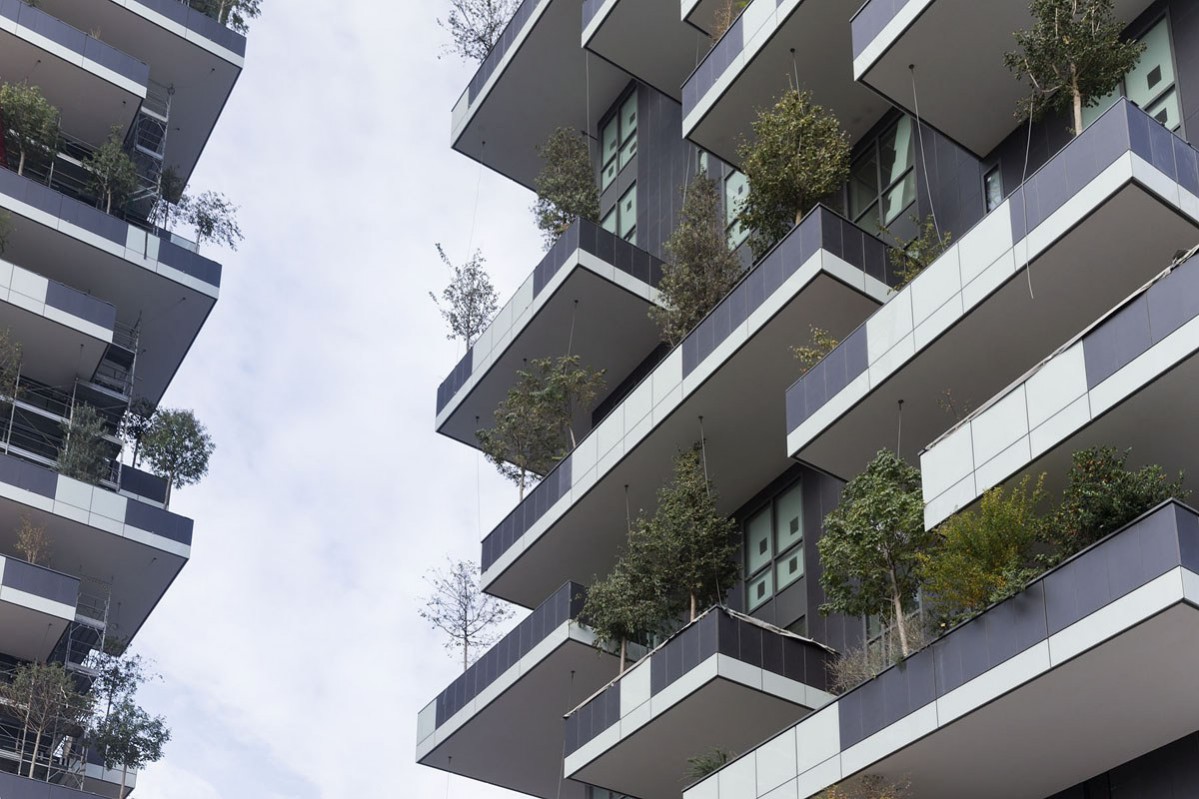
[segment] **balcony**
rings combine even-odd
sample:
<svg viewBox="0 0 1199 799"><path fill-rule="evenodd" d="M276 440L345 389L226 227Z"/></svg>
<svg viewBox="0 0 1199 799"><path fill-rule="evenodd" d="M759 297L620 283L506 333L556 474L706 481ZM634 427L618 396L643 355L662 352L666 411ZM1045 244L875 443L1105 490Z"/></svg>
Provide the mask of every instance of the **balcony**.
<svg viewBox="0 0 1199 799"><path fill-rule="evenodd" d="M568 778L630 796L651 797L677 796L687 782L688 758L716 749L741 753L771 734L834 699L826 690L826 663L831 651L818 644L722 608L713 608L682 630L566 718L565 773Z"/></svg>
<svg viewBox="0 0 1199 799"><path fill-rule="evenodd" d="M79 790L69 786L52 783L0 771L0 794L7 799L95 799L99 794L90 791L95 786L87 786L88 790ZM111 796L115 797L119 783L111 786ZM130 780L134 777L131 771Z"/></svg>
<svg viewBox="0 0 1199 799"><path fill-rule="evenodd" d="M66 386L73 385L77 378L91 378L113 344L117 309L102 300L4 261L0 261L0 329L6 329L13 340L21 345L25 375L47 384ZM8 394L13 386L0 387L0 392Z"/></svg>
<svg viewBox="0 0 1199 799"><path fill-rule="evenodd" d="M1012 32L1028 28L1033 23L1026 0L1001 0L989 3L985 17L971 4L946 0L868 0L852 19L853 77L910 113L915 106L910 65L915 65L921 118L981 158L994 150L1013 129L1013 114L1019 100L1028 92L1004 65L1004 53L1015 48ZM1114 0L1116 16L1128 24L1151 5L1151 0Z"/></svg>
<svg viewBox="0 0 1199 799"><path fill-rule="evenodd" d="M1017 475L1046 473L1049 490L1063 488L1073 451L1107 444L1122 449L1130 447L1137 463L1155 463L1194 475L1199 465L1199 436L1194 435L1189 420L1190 399L1199 369L1199 256L1169 269L929 447L922 455L926 523L930 528L981 496L985 491Z"/></svg>
<svg viewBox="0 0 1199 799"><path fill-rule="evenodd" d="M580 48L580 3L576 0L523 0L491 53L485 59L452 110L451 143L454 149L532 190L542 164L535 149L560 127L588 132L590 123L597 123L630 79L618 68Z"/></svg>
<svg viewBox="0 0 1199 799"><path fill-rule="evenodd" d="M514 384L517 370L525 368L526 361L568 351L568 346L589 368L605 369L609 383L619 383L655 348L660 335L648 316L648 308L658 300L655 287L661 278L662 262L587 220L579 220L561 236L437 390L436 430L474 447L479 426L489 426L496 408Z"/></svg>
<svg viewBox="0 0 1199 799"><path fill-rule="evenodd" d="M680 0L680 11L682 19L709 37L715 29L715 17L722 0Z"/></svg>
<svg viewBox="0 0 1199 799"><path fill-rule="evenodd" d="M859 473L881 446L899 445L901 455L915 464L921 449L955 424L955 414L980 405L1168 264L1177 250L1191 247L1199 237L1199 153L1127 101L1121 101L1039 170L818 365L787 390L787 451L800 460L846 480ZM946 410L946 391L957 407Z"/></svg>
<svg viewBox="0 0 1199 799"><path fill-rule="evenodd" d="M97 141L105 138L114 124L126 131L147 92L149 68L145 63L21 0L0 0L0 74L13 79L33 75L33 80L50 102L60 109L63 124L83 136Z"/></svg>
<svg viewBox="0 0 1199 799"><path fill-rule="evenodd" d="M674 454L700 440L701 423L706 435L708 468L720 495L720 512L732 513L790 465L778 441L785 417L778 397L799 369L790 347L806 343L812 325L841 337L877 309L890 290L885 245L825 208L814 209L673 351L668 354L482 542L483 583L488 592L528 607L538 602L564 580L586 583L609 569L626 535L626 508L654 512L659 487L670 477Z"/></svg>
<svg viewBox="0 0 1199 799"><path fill-rule="evenodd" d="M1199 729L1199 694L1192 690L1194 658L1199 655L1199 514L1170 501L1043 576L1020 594L997 605L685 791L683 799L806 799L842 780L864 772L911 784L911 795L927 799L1046 797Z"/></svg>
<svg viewBox="0 0 1199 799"><path fill-rule="evenodd" d="M151 65L152 78L156 83L172 88L169 105L169 140L166 146L166 165L173 167L185 180L190 176L236 82L244 62L246 40L244 36L227 28L205 14L175 0L42 0L40 6L50 14L82 30L100 30L106 42Z"/></svg>
<svg viewBox="0 0 1199 799"><path fill-rule="evenodd" d="M603 684L618 670L617 658L594 648L591 633L575 621L583 605L581 585L568 583L558 590L418 714L417 762L544 799L582 799L581 787L561 780L562 715Z"/></svg>
<svg viewBox="0 0 1199 799"><path fill-rule="evenodd" d="M141 348L138 354L136 395L158 402L216 301L220 280L221 266L170 240L134 226L7 169L0 169L0 208L11 212L12 232L5 257L23 267L108 302L117 308L119 324L139 331Z"/></svg>
<svg viewBox="0 0 1199 799"><path fill-rule="evenodd" d="M706 33L680 19L678 0L583 0L583 46L676 101L680 101L683 83L712 43ZM653 42L653 47L647 47L645 42Z"/></svg>
<svg viewBox="0 0 1199 799"><path fill-rule="evenodd" d="M77 578L17 559L0 557L0 636L5 654L24 660L43 661L49 656L70 622L75 619L80 583Z"/></svg>
<svg viewBox="0 0 1199 799"><path fill-rule="evenodd" d="M847 67L851 50L846 4L840 0L753 0L688 78L683 90L683 135L728 163L738 164L737 142L752 137L751 123L759 109L770 106L798 80L799 87L813 92L815 101L834 112L854 142L867 132L890 106L884 99L855 82Z"/></svg>
<svg viewBox="0 0 1199 799"><path fill-rule="evenodd" d="M112 583L108 627L109 636L132 638L190 556L193 521L154 505L59 475L54 471L8 454L0 454L0 501L0 535L0 551L15 551L17 531L23 514L34 523L45 527L51 547L51 565L76 575L101 575Z"/></svg>

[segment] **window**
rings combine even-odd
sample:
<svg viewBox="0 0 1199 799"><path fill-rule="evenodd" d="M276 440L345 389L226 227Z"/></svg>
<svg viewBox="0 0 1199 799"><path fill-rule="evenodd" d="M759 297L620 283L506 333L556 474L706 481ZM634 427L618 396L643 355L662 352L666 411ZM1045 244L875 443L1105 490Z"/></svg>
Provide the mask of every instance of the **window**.
<svg viewBox="0 0 1199 799"><path fill-rule="evenodd" d="M741 225L740 214L749 190L748 178L742 173L734 170L725 178L724 187L725 221L729 247L734 249L742 244L748 236L748 231Z"/></svg>
<svg viewBox="0 0 1199 799"><path fill-rule="evenodd" d="M602 229L614 235L616 234L617 218L617 207L613 206L603 218L601 224Z"/></svg>
<svg viewBox="0 0 1199 799"><path fill-rule="evenodd" d="M996 209L1003 201L1004 197L1002 179L999 165L995 165L985 174L984 179L985 206L988 213Z"/></svg>
<svg viewBox="0 0 1199 799"><path fill-rule="evenodd" d="M747 590L747 606L750 611L756 610L778 592L795 583L804 576L804 532L802 516L802 483L796 482L775 496L760 510L748 519L744 527L745 555L745 575Z"/></svg>
<svg viewBox="0 0 1199 799"><path fill-rule="evenodd" d="M618 219L618 235L623 239L636 245L636 215L637 211L636 200L636 184L634 183L619 200L616 208Z"/></svg>
<svg viewBox="0 0 1199 799"><path fill-rule="evenodd" d="M848 205L851 219L869 229L885 227L893 222L914 202L916 195L916 177L914 168L915 146L912 118L904 117L876 140L866 145L865 150L852 165L848 190Z"/></svg>
<svg viewBox="0 0 1199 799"><path fill-rule="evenodd" d="M1141 38L1146 49L1139 62L1125 77L1112 93L1083 110L1084 128L1096 120L1121 97L1126 97L1170 130L1177 130L1182 124L1175 75L1169 25L1164 17Z"/></svg>
<svg viewBox="0 0 1199 799"><path fill-rule="evenodd" d="M603 159L601 179L601 191L607 189L613 182L621 169L625 167L637 153L637 94L634 90L621 103L619 112L604 124L601 135L603 151Z"/></svg>

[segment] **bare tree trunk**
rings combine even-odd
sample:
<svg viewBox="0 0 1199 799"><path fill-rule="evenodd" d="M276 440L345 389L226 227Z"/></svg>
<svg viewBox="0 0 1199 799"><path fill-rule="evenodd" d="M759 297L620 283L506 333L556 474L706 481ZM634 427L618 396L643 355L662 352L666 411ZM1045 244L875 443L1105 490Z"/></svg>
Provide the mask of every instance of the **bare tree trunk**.
<svg viewBox="0 0 1199 799"><path fill-rule="evenodd" d="M1073 98L1074 134L1076 136L1080 135L1083 129L1083 109L1082 96L1079 87L1076 72L1076 68L1072 65L1071 69L1072 75L1071 89Z"/></svg>
<svg viewBox="0 0 1199 799"><path fill-rule="evenodd" d="M906 632L906 626L904 612L898 584L897 576L893 565L889 569L889 574L892 586L892 600L902 655L906 658L910 653Z"/></svg>
<svg viewBox="0 0 1199 799"><path fill-rule="evenodd" d="M627 641L624 639L621 640L620 655L619 675L623 675L626 667Z"/></svg>
<svg viewBox="0 0 1199 799"><path fill-rule="evenodd" d="M30 779L34 779L34 773L40 745L40 741L42 736L42 730L39 729L36 736L28 775Z"/></svg>
<svg viewBox="0 0 1199 799"><path fill-rule="evenodd" d="M26 153L23 147L20 151L19 157L18 168L17 173L19 176L23 174L23 168L25 164L26 158Z"/></svg>
<svg viewBox="0 0 1199 799"><path fill-rule="evenodd" d="M697 617L697 598L695 593L691 591L690 598L690 621L694 622Z"/></svg>
<svg viewBox="0 0 1199 799"><path fill-rule="evenodd" d="M465 634L463 637L463 668L465 674L469 667L469 639Z"/></svg>
<svg viewBox="0 0 1199 799"><path fill-rule="evenodd" d="M128 766L122 763L122 775L120 787L118 795L118 799L124 799L126 794L126 785Z"/></svg>

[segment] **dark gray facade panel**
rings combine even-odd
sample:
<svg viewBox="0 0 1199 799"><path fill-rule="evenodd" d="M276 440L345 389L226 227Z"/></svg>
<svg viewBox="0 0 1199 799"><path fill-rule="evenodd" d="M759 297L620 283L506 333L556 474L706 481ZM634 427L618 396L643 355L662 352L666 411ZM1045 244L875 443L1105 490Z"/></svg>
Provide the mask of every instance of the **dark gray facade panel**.
<svg viewBox="0 0 1199 799"><path fill-rule="evenodd" d="M29 462L8 454L0 453L0 482L36 493L44 497L53 499L56 493L58 474L52 470Z"/></svg>
<svg viewBox="0 0 1199 799"><path fill-rule="evenodd" d="M192 520L147 503L132 499L127 501L125 523L189 546L191 545L194 524Z"/></svg>
<svg viewBox="0 0 1199 799"><path fill-rule="evenodd" d="M147 84L149 76L148 65L75 28L51 15L20 0L0 0L0 16L34 32L82 56L95 61L142 86Z"/></svg>
<svg viewBox="0 0 1199 799"><path fill-rule="evenodd" d="M884 30L887 25L911 0L868 0L858 11L852 20L853 57L856 59L875 38Z"/></svg>
<svg viewBox="0 0 1199 799"><path fill-rule="evenodd" d="M116 317L116 310L114 306L86 293L53 281L48 281L45 304L111 331L115 327Z"/></svg>
<svg viewBox="0 0 1199 799"><path fill-rule="evenodd" d="M971 619L899 664L842 696L837 704L841 725L841 746L843 750L878 732L913 711L995 667L1174 568L1184 565L1183 552L1194 558L1199 532L1199 514L1171 500L1146 514L1047 573L1026 590Z"/></svg>
<svg viewBox="0 0 1199 799"><path fill-rule="evenodd" d="M10 557L4 561L2 585L21 591L74 607L78 600L80 581L74 577Z"/></svg>
<svg viewBox="0 0 1199 799"><path fill-rule="evenodd" d="M167 495L167 485L165 480L155 475L126 465L121 466L119 478L119 485L121 490L158 502L165 502Z"/></svg>
<svg viewBox="0 0 1199 799"><path fill-rule="evenodd" d="M569 455L553 469L482 542L482 567L485 571L524 534L551 507L570 489L572 482L572 459Z"/></svg>

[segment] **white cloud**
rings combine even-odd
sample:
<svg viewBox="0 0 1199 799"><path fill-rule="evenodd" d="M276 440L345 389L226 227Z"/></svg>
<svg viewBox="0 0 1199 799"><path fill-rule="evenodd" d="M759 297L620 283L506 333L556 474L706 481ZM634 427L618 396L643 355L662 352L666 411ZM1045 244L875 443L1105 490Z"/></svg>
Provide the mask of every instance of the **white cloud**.
<svg viewBox="0 0 1199 799"><path fill-rule="evenodd" d="M482 467L480 515L476 508L476 454L432 433L434 390L458 358L427 295L446 278L432 245L440 240L455 257L469 248L476 183L481 193L472 242L483 249L500 289L512 290L542 257L527 192L448 149L449 110L470 76L467 67L434 58L443 36L433 20L441 4L269 0L251 32L247 65L201 163L193 184L224 191L242 205L243 249L225 255L222 297L166 399L167 405L194 407L218 441L208 481L178 494L173 509L196 518L193 557L143 630L136 646L156 659L166 681L147 690L146 704L168 717L175 733L165 762L148 769L137 789L142 799L407 796L444 797L447 776L413 764L416 712L455 677L455 665L415 613L423 573L449 553L477 559L479 538L515 503L515 492ZM490 799L515 795L455 777L450 798Z"/></svg>

